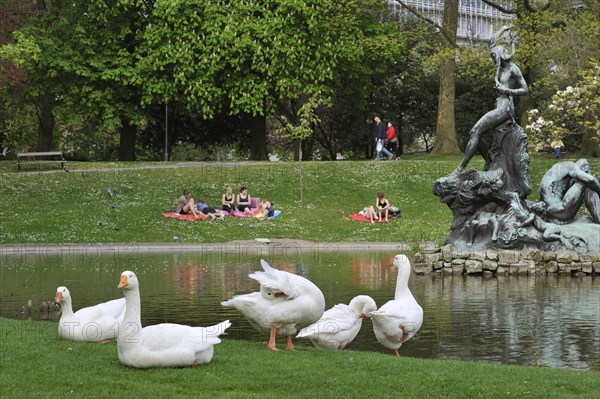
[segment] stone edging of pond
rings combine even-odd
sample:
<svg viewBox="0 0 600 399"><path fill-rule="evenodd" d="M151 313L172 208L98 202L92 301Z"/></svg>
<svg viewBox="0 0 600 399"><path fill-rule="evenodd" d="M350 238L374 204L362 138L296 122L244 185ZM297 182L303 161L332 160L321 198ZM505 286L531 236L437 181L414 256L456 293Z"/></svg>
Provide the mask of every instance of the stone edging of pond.
<svg viewBox="0 0 600 399"><path fill-rule="evenodd" d="M331 255L337 252L370 252L395 251L399 253L413 252L413 245L405 243L379 242L315 242L293 239L274 239L258 238L254 240L242 240L223 243L100 243L26 244L0 244L0 258L15 256L66 256L73 255L96 256L111 254L117 256L124 256L147 253L180 252L194 252L206 254L225 254L251 256L283 255L295 258L304 253L321 253ZM578 275L600 274L600 254L580 254L574 251L545 252L538 249L508 250L477 249L457 250L451 244L442 246L432 242L420 243L420 252L415 253L413 266L416 273L421 275L435 273L447 275L456 274L476 275L487 274L545 275L551 273Z"/></svg>
<svg viewBox="0 0 600 399"><path fill-rule="evenodd" d="M471 249L466 250L457 249L451 244L441 246L431 242L425 242L420 245L421 252L416 253L414 268L416 273L421 275L430 273L479 275L486 274L546 275L550 273L555 273L569 275L585 275L600 274L600 254L582 254L568 250L562 250L555 252L548 252L533 248L526 248L521 250Z"/></svg>
<svg viewBox="0 0 600 399"><path fill-rule="evenodd" d="M205 254L217 254L221 253L264 256L273 255L282 255L295 256L300 255L304 252L308 253L319 252L329 254L333 254L337 252L370 252L387 251L410 252L412 248L411 244L386 242L315 242L292 239L276 239L258 238L254 240L242 240L223 243L184 243L180 242L166 243L87 243L39 244L0 244L0 257L33 255L42 256L80 255L93 256L108 254L123 256L145 253L180 252L197 252Z"/></svg>

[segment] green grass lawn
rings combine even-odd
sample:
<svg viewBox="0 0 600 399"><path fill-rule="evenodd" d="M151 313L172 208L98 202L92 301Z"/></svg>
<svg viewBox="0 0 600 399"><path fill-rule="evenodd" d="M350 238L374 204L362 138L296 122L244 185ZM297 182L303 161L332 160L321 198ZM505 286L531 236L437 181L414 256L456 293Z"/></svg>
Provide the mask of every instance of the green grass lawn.
<svg viewBox="0 0 600 399"><path fill-rule="evenodd" d="M123 366L118 360L116 344L79 343L59 340L56 333L57 323L18 321L0 318L1 350L0 397L5 398L54 398L71 397L94 398L165 398L188 397L211 398L428 398L578 398L594 398L600 390L600 375L596 372L587 372L442 360L428 360L365 352L320 350L300 345L296 352L270 352L260 343L224 339L216 348L212 363L193 368L140 370Z"/></svg>
<svg viewBox="0 0 600 399"><path fill-rule="evenodd" d="M71 163L71 172L46 173L53 169L30 173L17 173L13 162L1 162L0 209L0 243L34 243L171 242L173 235L185 243L218 242L259 237L303 239L328 242L345 241L372 241L418 243L424 241L443 242L452 221L451 210L431 193L433 180L452 172L460 160L459 156L430 156L419 154L405 157L400 161L348 161L289 163L253 163L209 164L202 166L136 163ZM223 222L183 222L162 217L161 212L171 207L184 188L191 189L195 198L204 198L211 204L218 204L222 193L229 184L237 192L242 185L248 186L251 196L270 199L282 213L276 220L262 222L252 219L230 218ZM348 215L374 203L376 191L383 191L393 204L401 209L403 217L392 222L373 225L350 221ZM535 197L541 176L555 161L545 158L535 158L530 165ZM596 174L600 168L599 159L590 161ZM478 158L472 165L481 169L482 161ZM107 195L110 186L115 196ZM167 168L152 168L161 165L172 166Z"/></svg>

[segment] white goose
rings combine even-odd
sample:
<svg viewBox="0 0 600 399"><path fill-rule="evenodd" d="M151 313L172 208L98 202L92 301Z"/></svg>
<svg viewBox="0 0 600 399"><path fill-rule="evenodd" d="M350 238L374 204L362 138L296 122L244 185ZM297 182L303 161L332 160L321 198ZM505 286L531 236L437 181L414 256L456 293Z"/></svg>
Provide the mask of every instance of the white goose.
<svg viewBox="0 0 600 399"><path fill-rule="evenodd" d="M308 337L315 347L342 350L351 342L352 342L359 332L362 325L362 318L369 317L371 313L377 309L376 303L371 297L364 295L359 295L352 299L348 305L344 304L338 304L325 312L321 318L315 323L301 330L297 337Z"/></svg>
<svg viewBox="0 0 600 399"><path fill-rule="evenodd" d="M92 341L101 342L116 339L118 333L119 325L123 320L125 308L125 299L121 298L81 309L74 313L72 307L72 300L70 292L65 286L59 286L56 292L55 301L61 305L61 315L58 326L58 335L64 339L78 341Z"/></svg>
<svg viewBox="0 0 600 399"><path fill-rule="evenodd" d="M165 323L142 328L139 284L136 274L130 271L126 271L121 274L119 288L123 288L127 304L124 318L117 341L118 355L119 359L123 364L138 368L161 367L179 367L194 366L212 361L214 351L213 346L221 342L219 338L231 324L228 320L210 327L193 327L185 325Z"/></svg>
<svg viewBox="0 0 600 399"><path fill-rule="evenodd" d="M408 257L402 254L395 256L393 264L398 270L395 295L394 299L387 302L376 311L371 313L371 317L373 324L373 328L377 339L382 345L395 351L396 355L399 356L399 349L402 344L414 336L421 326L423 321L423 310L417 302L408 287L408 283L411 272L411 267Z"/></svg>
<svg viewBox="0 0 600 399"><path fill-rule="evenodd" d="M236 308L259 332L270 332L267 348L276 352L276 335L287 336L286 350L295 350L291 337L303 328L317 321L323 314L325 307L324 297L320 289L310 281L300 276L272 268L262 259L261 264L264 270L252 273L248 276L260 283L260 291L244 295L238 295L221 303L223 306Z"/></svg>

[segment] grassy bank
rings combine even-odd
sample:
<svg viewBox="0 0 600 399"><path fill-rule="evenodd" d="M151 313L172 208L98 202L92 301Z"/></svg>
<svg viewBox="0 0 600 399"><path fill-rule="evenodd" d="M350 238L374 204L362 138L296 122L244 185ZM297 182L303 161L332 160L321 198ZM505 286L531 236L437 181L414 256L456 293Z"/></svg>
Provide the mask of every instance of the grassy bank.
<svg viewBox="0 0 600 399"><path fill-rule="evenodd" d="M420 155L386 162L358 161L285 163L179 165L167 164L113 163L100 164L71 163L71 173L16 173L15 163L1 163L0 208L0 243L171 242L175 235L181 242L222 242L260 237L302 239L331 242L340 241L373 241L417 243L423 241L442 241L448 233L452 218L450 209L431 193L433 180L452 172L461 158L457 156L444 157ZM184 188L192 189L195 198L204 198L211 204L217 204L227 185L233 186L236 193L241 185L249 186L251 196L270 199L282 213L276 220L261 222L252 219L230 218L224 222L183 222L161 217L162 211L171 207ZM348 215L374 203L376 191L383 191L393 204L401 209L403 217L390 223L370 224L350 221ZM533 198L542 175L555 162L550 159L533 159L531 165L531 176L535 186ZM598 175L600 160L593 159L591 169ZM481 160L476 160L472 166L482 167ZM115 196L107 195L110 186Z"/></svg>
<svg viewBox="0 0 600 399"><path fill-rule="evenodd" d="M453 361L427 360L395 356L377 353L345 351L326 351L302 346L294 353L282 351L275 353L266 350L261 344L224 339L216 348L212 363L194 368L138 370L124 366L118 361L116 344L77 343L59 340L56 333L56 323L18 321L0 318L1 352L0 395L5 398L81 397L90 398L167 397L272 398L276 397L361 398L365 397L388 398L577 398L593 398L600 390L600 379L598 373Z"/></svg>

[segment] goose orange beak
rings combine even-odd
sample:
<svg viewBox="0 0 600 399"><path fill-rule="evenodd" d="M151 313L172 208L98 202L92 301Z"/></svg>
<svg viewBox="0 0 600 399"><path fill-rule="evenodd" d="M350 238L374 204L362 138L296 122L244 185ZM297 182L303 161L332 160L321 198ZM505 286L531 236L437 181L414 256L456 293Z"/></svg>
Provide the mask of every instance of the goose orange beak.
<svg viewBox="0 0 600 399"><path fill-rule="evenodd" d="M127 276L123 275L122 274L118 288L123 288L128 286L128 283Z"/></svg>
<svg viewBox="0 0 600 399"><path fill-rule="evenodd" d="M62 292L57 292L55 297L55 301L60 303L61 302L63 298L62 296Z"/></svg>

